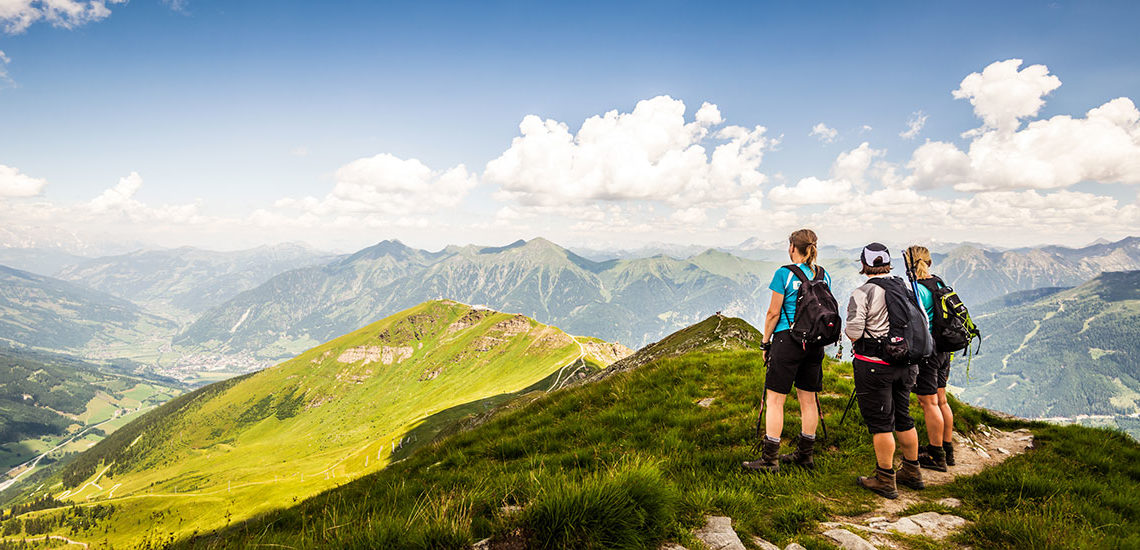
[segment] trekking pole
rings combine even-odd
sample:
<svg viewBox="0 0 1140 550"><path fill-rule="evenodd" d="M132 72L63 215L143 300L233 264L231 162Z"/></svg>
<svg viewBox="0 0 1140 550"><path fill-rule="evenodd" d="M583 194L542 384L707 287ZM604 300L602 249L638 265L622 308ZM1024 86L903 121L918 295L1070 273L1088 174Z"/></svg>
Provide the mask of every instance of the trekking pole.
<svg viewBox="0 0 1140 550"><path fill-rule="evenodd" d="M821 403L819 397L818 392L816 392L815 397L820 424L822 429L823 437L822 443L826 443L828 438L826 424L822 410Z"/></svg>
<svg viewBox="0 0 1140 550"><path fill-rule="evenodd" d="M763 416L766 398L766 390L764 395L762 397L756 424L756 435L757 439L753 446L753 452L761 452L763 441L765 436L764 429Z"/></svg>
<svg viewBox="0 0 1140 550"><path fill-rule="evenodd" d="M842 414L840 425L843 425L846 417L850 409L856 398L856 391L857 390L853 389L851 396L845 408L843 415Z"/></svg>

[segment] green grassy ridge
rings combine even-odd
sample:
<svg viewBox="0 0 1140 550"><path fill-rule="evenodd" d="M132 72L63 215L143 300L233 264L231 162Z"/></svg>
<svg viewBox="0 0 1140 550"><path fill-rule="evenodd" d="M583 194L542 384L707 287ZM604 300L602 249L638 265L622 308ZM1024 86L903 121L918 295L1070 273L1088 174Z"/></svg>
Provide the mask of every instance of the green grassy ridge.
<svg viewBox="0 0 1140 550"><path fill-rule="evenodd" d="M307 500L292 508L264 515L206 536L176 542L175 548L238 548L259 545L317 548L462 548L483 537L519 541L531 548L655 548L665 539L696 547L691 534L706 513L728 514L741 535L757 535L783 545L795 540L811 549L831 547L817 535L816 524L832 517L870 512L880 500L854 485L854 478L873 469L873 451L856 407L845 425L837 424L852 386L849 364L826 360L823 403L829 435L814 472L791 470L775 477L743 473L739 462L753 457L755 416L762 390L763 364L759 351L697 351L665 358L596 383L569 388L505 411L485 424L434 443L381 471ZM958 430L967 431L981 423L1002 428L1029 427L1038 435L1037 449L984 472L926 492L926 497L957 496L966 503L960 513L976 522L955 540L980 548L1123 548L1135 545L1140 509L1140 445L1117 433L1073 426L1059 427L1000 417L953 400ZM798 408L793 398L786 409L785 438L798 430ZM696 400L716 397L711 408L697 407ZM916 401L911 408L923 432L922 414Z"/></svg>
<svg viewBox="0 0 1140 550"><path fill-rule="evenodd" d="M498 395L518 393L582 361L598 369L609 361L589 354L588 347L602 344L595 338L576 338L522 316L491 311L444 300L428 302L311 349L296 358L260 372L208 386L170 403L92 448L49 488L55 496L69 502L107 504L117 509L100 527L84 530L97 547L129 545L174 533L178 536L217 528L257 513L278 508L385 466L409 433L429 422L432 414ZM371 352L376 362L360 360Z"/></svg>

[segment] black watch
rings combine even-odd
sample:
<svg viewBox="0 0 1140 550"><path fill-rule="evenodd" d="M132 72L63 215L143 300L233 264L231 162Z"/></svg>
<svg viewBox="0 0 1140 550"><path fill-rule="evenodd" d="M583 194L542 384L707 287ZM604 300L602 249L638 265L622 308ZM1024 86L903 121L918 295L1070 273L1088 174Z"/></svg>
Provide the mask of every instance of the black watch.
<svg viewBox="0 0 1140 550"><path fill-rule="evenodd" d="M760 346L761 350L766 351L770 350L771 346L771 342L767 342L762 342Z"/></svg>

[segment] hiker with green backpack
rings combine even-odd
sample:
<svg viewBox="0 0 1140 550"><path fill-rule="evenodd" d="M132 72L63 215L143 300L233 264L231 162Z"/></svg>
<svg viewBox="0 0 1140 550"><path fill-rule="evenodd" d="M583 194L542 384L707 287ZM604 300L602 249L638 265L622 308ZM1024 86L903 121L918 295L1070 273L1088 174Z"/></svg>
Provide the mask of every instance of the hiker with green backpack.
<svg viewBox="0 0 1140 550"><path fill-rule="evenodd" d="M777 270L769 286L771 298L764 326L762 346L765 353L765 392L757 422L758 433L767 408L768 414L763 425L763 437L760 444L762 458L742 464L747 470L774 473L779 471L781 463L810 468L814 466L813 458L817 427L821 417L817 393L822 390L824 347L839 340L841 323L837 303L830 292L831 279L822 266L815 265L818 249L816 233L809 229L802 229L790 234L788 252L792 263ZM783 407L794 384L801 409L801 429L794 453L780 455L779 450L784 420Z"/></svg>
<svg viewBox="0 0 1140 550"><path fill-rule="evenodd" d="M888 249L880 243L870 243L860 253L861 273L868 277L867 282L853 291L847 310L845 334L852 342L854 381L859 409L872 438L877 466L872 476L856 478L857 484L879 495L892 499L898 498L897 484L916 489L925 488L919 463L919 444L914 422L909 412L910 395L918 373L917 361L933 353L933 345L924 314L917 301L915 289L900 278L891 276L891 257ZM896 438L903 455L901 469L896 472L894 465Z"/></svg>
<svg viewBox="0 0 1140 550"><path fill-rule="evenodd" d="M914 275L919 300L926 313L935 346L935 353L921 361L914 391L924 412L929 444L920 449L919 460L921 467L943 472L955 464L953 442L953 413L947 399L946 390L953 353L968 348L970 340L980 334L957 294L940 278L931 274L932 257L928 248L916 245L908 248L904 257L909 273Z"/></svg>

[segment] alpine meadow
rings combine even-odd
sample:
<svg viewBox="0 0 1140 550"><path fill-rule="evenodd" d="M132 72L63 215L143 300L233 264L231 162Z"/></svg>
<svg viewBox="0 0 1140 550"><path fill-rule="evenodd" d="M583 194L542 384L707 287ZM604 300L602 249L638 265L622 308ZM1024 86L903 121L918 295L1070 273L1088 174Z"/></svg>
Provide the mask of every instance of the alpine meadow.
<svg viewBox="0 0 1140 550"><path fill-rule="evenodd" d="M0 0L0 549L769 550L1140 549L1140 48L1134 32L1140 5L1117 0L947 4L720 2L227 2L220 0Z"/></svg>

